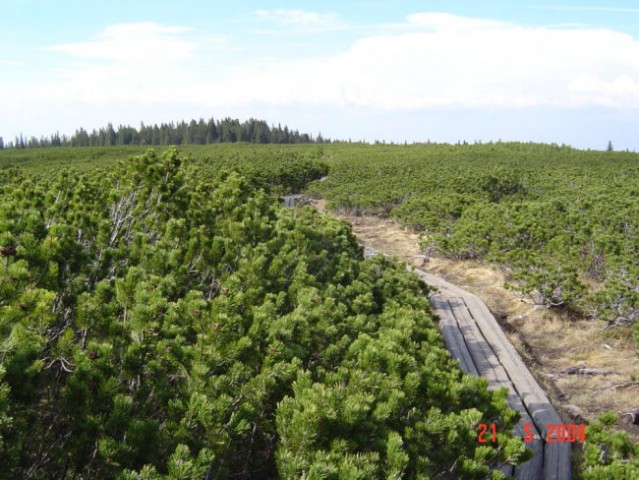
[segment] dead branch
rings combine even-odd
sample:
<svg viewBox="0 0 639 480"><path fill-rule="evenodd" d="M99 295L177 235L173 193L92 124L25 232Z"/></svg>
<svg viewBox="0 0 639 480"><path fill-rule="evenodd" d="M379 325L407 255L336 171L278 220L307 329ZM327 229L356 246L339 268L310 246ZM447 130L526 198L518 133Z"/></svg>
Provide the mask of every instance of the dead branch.
<svg viewBox="0 0 639 480"><path fill-rule="evenodd" d="M636 408L628 412L622 413L619 415L622 417L628 417L630 421L626 423L637 425L637 421L639 420L639 408Z"/></svg>
<svg viewBox="0 0 639 480"><path fill-rule="evenodd" d="M615 390L628 388L634 386L639 386L639 381L630 381L632 382L628 382L621 384L615 385L609 388L608 390Z"/></svg>
<svg viewBox="0 0 639 480"><path fill-rule="evenodd" d="M559 372L562 374L569 375L608 375L618 373L620 373L612 370L599 369L595 368L587 368L584 364L580 364L575 366L569 367Z"/></svg>

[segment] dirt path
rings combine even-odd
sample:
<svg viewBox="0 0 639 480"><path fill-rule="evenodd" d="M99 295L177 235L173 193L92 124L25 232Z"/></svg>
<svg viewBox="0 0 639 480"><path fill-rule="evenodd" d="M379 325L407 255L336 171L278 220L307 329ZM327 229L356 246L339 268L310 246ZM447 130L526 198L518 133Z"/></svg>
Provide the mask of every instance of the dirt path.
<svg viewBox="0 0 639 480"><path fill-rule="evenodd" d="M508 278L504 272L481 263L470 261L455 261L434 257L426 261L421 253L419 235L402 227L396 221L374 217L343 216L331 214L351 223L354 232L363 243L444 279L481 298L495 316L509 339L566 422L576 423L591 421L604 411L612 411L621 414L639 406L637 399L639 392L639 361L631 329L605 329L604 323L586 319L570 319L558 312L524 302L516 293L505 288ZM579 366L613 372L605 375L584 375L564 373L567 368ZM639 427L628 424L623 416L619 426L637 437ZM324 201L314 202L319 211L324 211Z"/></svg>

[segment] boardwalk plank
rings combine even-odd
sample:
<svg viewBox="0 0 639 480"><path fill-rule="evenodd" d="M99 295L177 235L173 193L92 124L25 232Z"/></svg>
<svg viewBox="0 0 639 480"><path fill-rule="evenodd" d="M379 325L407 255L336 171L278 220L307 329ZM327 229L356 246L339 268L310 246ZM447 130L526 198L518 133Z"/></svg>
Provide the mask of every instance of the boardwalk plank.
<svg viewBox="0 0 639 480"><path fill-rule="evenodd" d="M431 300L435 313L440 317L440 328L447 348L455 358L459 360L461 368L464 372L476 376L480 376L469 352L461 332L447 301L441 297L433 296Z"/></svg>
<svg viewBox="0 0 639 480"><path fill-rule="evenodd" d="M472 356L481 375L488 379L490 388L495 389L505 387L509 392L509 405L520 413L521 419L515 429L515 434L524 438L524 424L532 424L531 428L535 439L526 446L533 451L534 457L523 465L517 467L515 471L516 478L527 479L539 479L543 471L544 453L543 441L539 432L517 392L506 371L481 333L478 326L463 300L459 298L448 300L464 334Z"/></svg>

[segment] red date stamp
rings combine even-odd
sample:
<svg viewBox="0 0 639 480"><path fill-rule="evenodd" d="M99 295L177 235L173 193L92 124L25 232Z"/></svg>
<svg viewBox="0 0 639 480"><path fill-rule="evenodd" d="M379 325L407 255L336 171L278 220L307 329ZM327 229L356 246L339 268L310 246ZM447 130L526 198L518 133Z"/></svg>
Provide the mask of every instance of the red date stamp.
<svg viewBox="0 0 639 480"><path fill-rule="evenodd" d="M548 424L546 430L546 436L545 441L548 443L566 443L586 442L586 429L585 425L568 424ZM495 443L497 440L497 429L495 423L490 424L480 423L478 426L478 439L479 443L485 443L490 442ZM531 442L536 437L533 423L525 423L523 430L524 434L523 441L527 443Z"/></svg>
<svg viewBox="0 0 639 480"><path fill-rule="evenodd" d="M484 423L480 423L478 426L479 431L478 435L478 439L479 443L485 443L490 441L494 444L497 440L497 436L496 425L495 423L490 424L489 426ZM485 435L490 428L490 440L486 440Z"/></svg>

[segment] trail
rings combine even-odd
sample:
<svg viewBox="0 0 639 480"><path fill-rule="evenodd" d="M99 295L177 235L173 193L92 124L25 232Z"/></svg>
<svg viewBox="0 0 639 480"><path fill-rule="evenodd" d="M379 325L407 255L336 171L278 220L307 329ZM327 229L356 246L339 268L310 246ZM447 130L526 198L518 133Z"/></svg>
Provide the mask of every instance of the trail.
<svg viewBox="0 0 639 480"><path fill-rule="evenodd" d="M556 433L550 426L564 423L544 391L537 382L483 300L477 296L415 266L407 266L436 291L429 298L434 314L440 318L439 327L447 348L460 363L461 368L468 374L485 377L491 389L506 388L509 393L508 401L511 407L520 413L521 419L513 433L520 437L525 438L524 425L530 424L528 431L533 433L533 440L525 445L534 452L533 458L520 466L505 465L500 468L501 472L519 479L569 480L572 476L572 455L570 443L557 441ZM364 243L364 256L373 256L379 253L391 256L400 255L405 258L419 257L417 236L406 233L383 243L382 251ZM314 207L322 213L326 213L324 200L313 202ZM372 237L368 235L359 235L360 242L365 242L363 238ZM365 232L366 228L358 224L356 229Z"/></svg>
<svg viewBox="0 0 639 480"><path fill-rule="evenodd" d="M486 305L480 298L440 278L414 267L408 267L429 285L437 289L430 297L433 312L440 318L439 325L447 348L460 362L461 367L466 373L487 378L491 390L504 387L509 391L509 405L520 412L521 419L515 430L515 434L524 438L524 424L532 424L533 440L526 445L534 451L534 458L519 467L503 466L500 470L519 479L547 479L566 480L571 478L571 443L557 441L556 432L549 432L549 425L557 425L563 422L541 387L536 381ZM373 256L379 253L370 246L365 246L365 256Z"/></svg>
<svg viewBox="0 0 639 480"><path fill-rule="evenodd" d="M570 443L545 443L548 424L562 424L557 408L569 423L582 425L608 411L626 412L636 403L637 388L622 388L639 370L639 359L631 329L612 332L604 329L606 323L587 318L567 318L559 312L542 308L527 302L505 286L510 280L507 272L480 262L450 260L423 250L422 239L418 233L404 227L392 219L369 215L355 215L347 211L327 211L325 199L305 199L307 203L323 214L348 222L361 243L416 267L420 276L440 290L431 298L434 313L438 315L447 346L460 361L462 368L472 374L483 374L494 388L504 385L510 393L511 406L521 412L524 419L519 426L520 433L524 423L535 423L538 440L527 445L538 452L542 468L526 466L511 472L518 478L571 478ZM609 375L573 375L564 373L577 364L615 372ZM620 420L616 426L639 439L637 427ZM488 320L476 312L474 306L478 301L481 307L478 311L488 313ZM496 347L491 343L496 335L499 341ZM434 277L421 270L426 266ZM534 369L537 382L528 368ZM512 373L508 367L517 367ZM556 408L549 401L550 396Z"/></svg>

